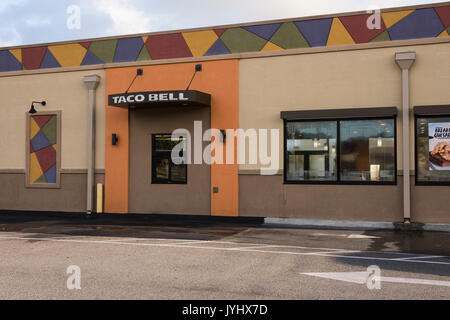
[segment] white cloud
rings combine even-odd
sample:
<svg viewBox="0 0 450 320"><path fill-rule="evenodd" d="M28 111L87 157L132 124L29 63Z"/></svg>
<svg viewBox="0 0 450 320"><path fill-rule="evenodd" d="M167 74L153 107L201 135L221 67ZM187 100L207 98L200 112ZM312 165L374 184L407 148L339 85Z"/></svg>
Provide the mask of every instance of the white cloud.
<svg viewBox="0 0 450 320"><path fill-rule="evenodd" d="M113 26L106 32L114 34L120 34L139 33L149 31L151 19L145 12L136 8L130 0L94 0L94 8L99 12L109 15L109 16L113 22Z"/></svg>
<svg viewBox="0 0 450 320"><path fill-rule="evenodd" d="M50 18L46 17L33 16L25 18L23 20L26 25L30 27L36 27L44 25L50 25L51 23L51 22Z"/></svg>
<svg viewBox="0 0 450 320"><path fill-rule="evenodd" d="M5 47L14 46L22 44L22 38L20 34L15 28L6 26L7 27L3 26L0 29L0 47Z"/></svg>
<svg viewBox="0 0 450 320"><path fill-rule="evenodd" d="M4 11L10 7L13 6L18 6L23 7L27 2L27 0L1 0L0 5L0 12Z"/></svg>

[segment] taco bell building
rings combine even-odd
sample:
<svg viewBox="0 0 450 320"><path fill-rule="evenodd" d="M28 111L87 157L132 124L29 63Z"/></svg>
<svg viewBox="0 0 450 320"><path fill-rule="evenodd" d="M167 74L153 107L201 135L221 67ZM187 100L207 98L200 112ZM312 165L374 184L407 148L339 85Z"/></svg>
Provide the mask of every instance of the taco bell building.
<svg viewBox="0 0 450 320"><path fill-rule="evenodd" d="M171 214L393 222L450 223L450 122L450 7L447 3L381 10L381 14L361 12L105 38L5 48L0 48L0 151L0 211L31 211L80 212ZM196 153L211 154L209 136L214 137L213 155L217 156L220 148L225 162L194 161ZM268 160L278 159L276 170L268 174L263 171L271 166L262 156L252 157L252 145L261 149L264 140ZM182 156L190 154L193 161L178 163L171 156L176 145L184 145ZM176 129L183 129L186 134L172 135ZM233 132L243 132L242 142ZM243 154L246 161L234 161Z"/></svg>

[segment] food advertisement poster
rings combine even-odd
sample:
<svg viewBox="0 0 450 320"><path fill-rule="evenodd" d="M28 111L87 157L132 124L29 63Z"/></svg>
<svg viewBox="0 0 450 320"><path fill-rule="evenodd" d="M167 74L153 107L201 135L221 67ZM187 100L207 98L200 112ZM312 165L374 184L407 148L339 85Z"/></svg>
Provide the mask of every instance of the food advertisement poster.
<svg viewBox="0 0 450 320"><path fill-rule="evenodd" d="M450 123L440 122L442 123L429 123L428 127L429 137L429 155L430 171L442 170L446 170L450 171Z"/></svg>

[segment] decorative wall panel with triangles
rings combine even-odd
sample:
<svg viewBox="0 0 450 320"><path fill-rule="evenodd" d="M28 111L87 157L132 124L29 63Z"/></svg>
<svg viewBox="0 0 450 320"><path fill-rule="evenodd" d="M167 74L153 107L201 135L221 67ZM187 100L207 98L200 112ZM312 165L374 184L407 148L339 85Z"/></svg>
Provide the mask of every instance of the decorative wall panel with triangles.
<svg viewBox="0 0 450 320"><path fill-rule="evenodd" d="M57 184L57 173L58 131L58 120L56 114L49 115L30 115L29 120L29 172L28 182L30 185L37 184Z"/></svg>
<svg viewBox="0 0 450 320"><path fill-rule="evenodd" d="M369 29L366 24L371 14L352 14L327 18L294 20L285 22L240 26L227 28L173 33L151 34L144 36L71 43L59 45L40 46L6 50L0 50L0 72L94 65L98 64L209 56L248 52L277 51L289 49L332 46L352 45L371 42L390 41L442 37L450 37L450 5L434 6L386 12L382 11L380 29Z"/></svg>

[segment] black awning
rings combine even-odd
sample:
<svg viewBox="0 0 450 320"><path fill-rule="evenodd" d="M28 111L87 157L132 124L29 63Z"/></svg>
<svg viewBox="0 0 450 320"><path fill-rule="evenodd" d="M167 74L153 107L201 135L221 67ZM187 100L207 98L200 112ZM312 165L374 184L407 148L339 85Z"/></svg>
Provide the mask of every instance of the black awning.
<svg viewBox="0 0 450 320"><path fill-rule="evenodd" d="M329 119L366 118L387 117L391 117L396 116L398 112L396 107L379 107L375 108L364 108L342 109L322 109L310 110L288 111L282 111L280 114L281 119L288 120L308 120Z"/></svg>
<svg viewBox="0 0 450 320"><path fill-rule="evenodd" d="M430 106L415 106L414 109L414 114L416 115L429 116L450 115L450 105L434 105Z"/></svg>
<svg viewBox="0 0 450 320"><path fill-rule="evenodd" d="M179 106L202 106L209 107L211 104L211 95L206 93L193 90L175 90L171 91L162 91L140 92L108 95L108 105L115 107L128 107L126 106L142 107L156 105Z"/></svg>

